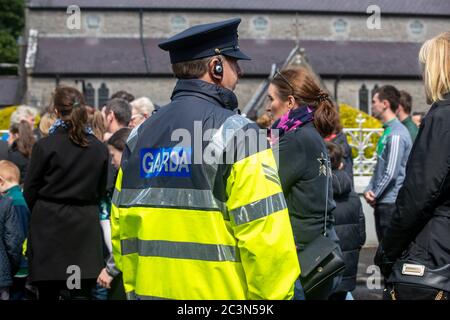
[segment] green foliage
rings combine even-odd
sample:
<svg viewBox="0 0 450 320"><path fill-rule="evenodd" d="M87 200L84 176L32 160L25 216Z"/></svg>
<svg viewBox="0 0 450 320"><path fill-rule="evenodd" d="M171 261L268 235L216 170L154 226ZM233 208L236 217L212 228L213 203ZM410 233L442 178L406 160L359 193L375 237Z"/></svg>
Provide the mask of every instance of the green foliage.
<svg viewBox="0 0 450 320"><path fill-rule="evenodd" d="M24 0L0 0L0 63L18 63L18 55L19 51L17 43L17 39L22 33L24 26ZM14 69L1 70L3 74L11 73L13 74L18 72Z"/></svg>
<svg viewBox="0 0 450 320"><path fill-rule="evenodd" d="M16 42L12 35L8 33L3 30L0 30L0 62L5 63L17 63L18 61L18 47Z"/></svg>
<svg viewBox="0 0 450 320"><path fill-rule="evenodd" d="M344 128L358 128L359 126L356 120L358 114L361 114L364 119L366 120L362 125L363 128L371 128L373 129L378 128L382 128L382 124L380 121L366 113L365 113L346 104L340 104L339 108L340 114L341 122ZM377 145L379 136L375 134L370 137L371 147L365 149L365 156L369 158L373 155ZM354 148L352 148L352 155L354 159L357 155L357 150ZM347 138L350 145L352 143L352 139L347 133Z"/></svg>
<svg viewBox="0 0 450 320"><path fill-rule="evenodd" d="M15 39L19 37L22 33L24 26L24 0L0 0L0 30L7 32Z"/></svg>

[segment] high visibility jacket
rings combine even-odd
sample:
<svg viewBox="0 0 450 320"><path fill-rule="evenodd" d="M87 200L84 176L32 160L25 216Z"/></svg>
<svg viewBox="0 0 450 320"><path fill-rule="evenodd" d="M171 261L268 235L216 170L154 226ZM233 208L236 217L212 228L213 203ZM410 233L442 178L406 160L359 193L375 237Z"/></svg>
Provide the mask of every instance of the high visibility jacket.
<svg viewBox="0 0 450 320"><path fill-rule="evenodd" d="M235 113L237 99L231 91L199 80L179 80L174 90L171 103L163 107L130 134L117 179L111 214L113 251L117 267L122 271L125 289L128 298L147 299L292 299L293 286L300 272L291 226L277 172L276 161L263 133L254 140L258 130L256 124ZM248 137L242 140L243 132Z"/></svg>

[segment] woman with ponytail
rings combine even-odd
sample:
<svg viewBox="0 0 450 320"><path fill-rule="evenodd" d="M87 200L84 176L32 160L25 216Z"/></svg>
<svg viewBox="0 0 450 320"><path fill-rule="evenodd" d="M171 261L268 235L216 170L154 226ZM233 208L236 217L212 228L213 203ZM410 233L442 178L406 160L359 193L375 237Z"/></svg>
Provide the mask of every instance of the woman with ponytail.
<svg viewBox="0 0 450 320"><path fill-rule="evenodd" d="M10 145L8 153L8 160L12 162L19 168L20 172L20 183L22 185L27 173L28 164L31 154L33 146L36 140L30 127L30 124L23 120L19 123L15 123L10 126L9 133L8 144Z"/></svg>
<svg viewBox="0 0 450 320"><path fill-rule="evenodd" d="M33 147L28 173L24 187L24 196L32 213L31 218L27 252L29 260L31 281L38 287L40 300L58 300L61 290L68 290L70 298L88 299L92 288L100 271L103 267L103 257L102 236L100 227L98 210L99 200L105 193L108 162L108 148L95 137L91 129L87 125L88 116L83 96L77 89L69 87L57 87L53 96L53 104L58 118L49 130L49 136L38 141Z"/></svg>
<svg viewBox="0 0 450 320"><path fill-rule="evenodd" d="M330 178L331 173L326 146L323 139L336 131L336 125L339 121L339 115L327 92L319 86L319 82L308 69L301 67L276 72L268 89L268 97L270 101L267 110L273 117L275 121L271 130L271 139L274 150L278 151L279 167L279 176L288 207L296 245L299 251L323 233L325 222L325 210L327 213L327 236L335 242L339 242L333 226L334 220L331 213L335 206ZM325 283L315 290L306 295L306 299L328 299L341 280L337 277Z"/></svg>

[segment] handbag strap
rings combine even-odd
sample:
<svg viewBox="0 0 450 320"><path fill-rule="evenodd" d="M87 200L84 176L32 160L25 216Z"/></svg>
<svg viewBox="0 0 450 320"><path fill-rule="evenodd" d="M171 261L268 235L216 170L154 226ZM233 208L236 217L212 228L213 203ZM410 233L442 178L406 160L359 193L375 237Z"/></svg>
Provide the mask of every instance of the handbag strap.
<svg viewBox="0 0 450 320"><path fill-rule="evenodd" d="M326 182L325 199L326 197L325 210L324 229L323 235L326 237L327 235L327 230L326 232L328 213L328 208L329 184L329 174L330 172L328 155L326 154L325 153L326 172L325 174L326 178ZM323 158L323 153L322 156Z"/></svg>

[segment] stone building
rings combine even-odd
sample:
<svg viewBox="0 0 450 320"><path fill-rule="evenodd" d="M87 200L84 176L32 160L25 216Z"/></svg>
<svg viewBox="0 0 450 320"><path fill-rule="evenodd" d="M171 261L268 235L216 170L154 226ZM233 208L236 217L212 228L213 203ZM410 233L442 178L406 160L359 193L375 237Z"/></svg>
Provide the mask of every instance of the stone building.
<svg viewBox="0 0 450 320"><path fill-rule="evenodd" d="M393 84L413 95L415 110L427 110L417 56L423 41L450 29L450 0L377 0L378 7L369 6L374 2L367 0L322 0L318 1L298 0L275 1L271 0L246 1L234 0L219 1L209 0L168 0L162 1L136 0L28 0L26 12L26 36L28 40L28 50L25 59L27 79L27 103L45 107L55 85L61 83L78 86L83 89L90 104L100 107L115 90L126 90L137 96L147 96L160 105L167 103L176 80L172 77L168 54L157 47L158 42L194 24L211 22L236 17L242 18L239 33L241 48L254 59L249 62L242 62L245 74L236 91L241 107L245 106L270 72L273 63L282 64L299 40L313 68L322 78L327 87L340 103L345 103L370 111L370 93L376 85ZM68 6L77 4L80 10ZM379 8L381 14L377 20Z"/></svg>

